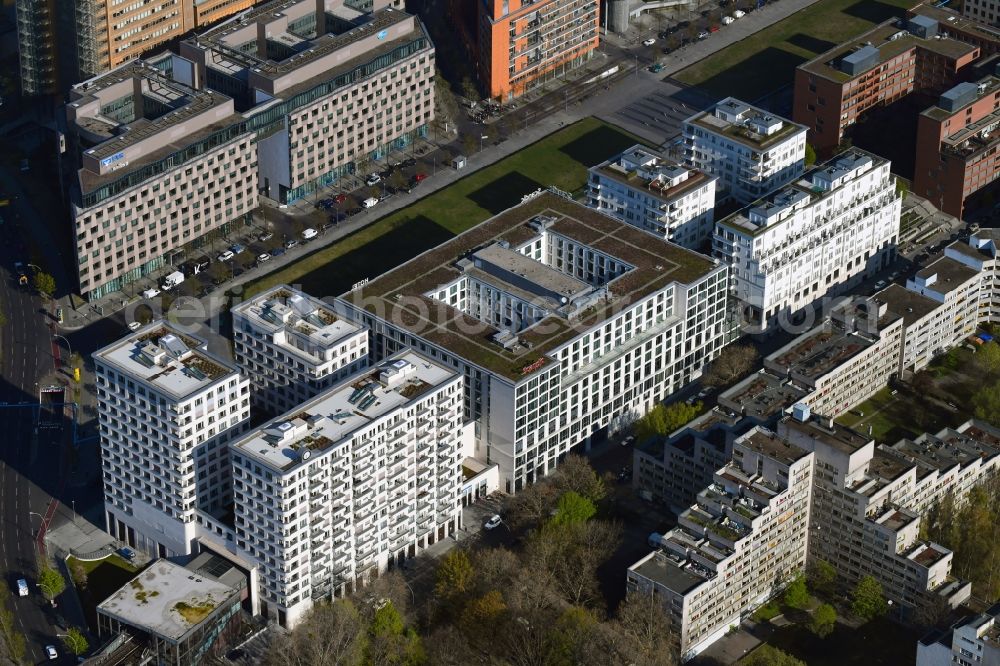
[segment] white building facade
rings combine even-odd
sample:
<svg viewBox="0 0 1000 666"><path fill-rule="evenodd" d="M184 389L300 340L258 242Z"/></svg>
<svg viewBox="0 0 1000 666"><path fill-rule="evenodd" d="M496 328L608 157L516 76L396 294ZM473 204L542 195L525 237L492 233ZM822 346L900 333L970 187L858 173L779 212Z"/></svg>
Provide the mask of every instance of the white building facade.
<svg viewBox="0 0 1000 666"><path fill-rule="evenodd" d="M462 422L462 377L448 367L406 350L324 392L231 445L235 507L236 545L247 559L258 563L262 613L286 627L293 627L316 601L352 591L386 569L390 562L399 563L461 528L462 458L471 431Z"/></svg>
<svg viewBox="0 0 1000 666"><path fill-rule="evenodd" d="M250 385L231 364L208 353L205 341L157 321L94 353L107 530L119 539L158 558L190 554L199 524L225 513L232 501L231 472L227 443L248 428Z"/></svg>
<svg viewBox="0 0 1000 666"><path fill-rule="evenodd" d="M613 158L590 169L588 199L588 205L625 222L689 249L698 249L710 241L713 228L716 178L697 170L664 160L661 156L640 145L635 145Z"/></svg>
<svg viewBox="0 0 1000 666"><path fill-rule="evenodd" d="M917 643L916 666L1000 666L1000 604L996 604L982 614L964 617L946 630L935 629Z"/></svg>
<svg viewBox="0 0 1000 666"><path fill-rule="evenodd" d="M998 255L998 246L1000 246L1000 229L980 229L970 234L968 242L957 241L945 248L945 256L960 262L981 273L978 321L983 322L1000 323L1000 263Z"/></svg>
<svg viewBox="0 0 1000 666"><path fill-rule="evenodd" d="M825 296L843 292L892 263L899 232L900 202L888 161L856 149L851 149L810 172L797 182L716 223L713 247L715 255L731 265L731 291L742 307L742 316L749 325L763 329L776 324L779 317L793 316Z"/></svg>
<svg viewBox="0 0 1000 666"><path fill-rule="evenodd" d="M793 181L804 172L807 128L753 106L730 97L723 100L710 110L696 114L685 120L683 126L686 162L696 168L718 178L716 197L720 202L733 201L745 205Z"/></svg>
<svg viewBox="0 0 1000 666"><path fill-rule="evenodd" d="M233 308L234 349L237 365L252 382L252 404L273 415L283 413L366 366L368 354L368 332L355 324L335 315L333 308L310 296L287 285L278 285Z"/></svg>

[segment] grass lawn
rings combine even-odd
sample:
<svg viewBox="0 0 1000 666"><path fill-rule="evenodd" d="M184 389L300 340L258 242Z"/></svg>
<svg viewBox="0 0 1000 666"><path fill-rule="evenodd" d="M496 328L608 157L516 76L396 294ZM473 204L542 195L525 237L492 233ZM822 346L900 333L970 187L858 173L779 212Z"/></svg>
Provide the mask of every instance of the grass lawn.
<svg viewBox="0 0 1000 666"><path fill-rule="evenodd" d="M856 629L839 624L830 636L821 640L803 626L794 625L778 628L766 643L789 653L811 666L897 666L914 663L916 654L916 644L922 633L884 619L876 619Z"/></svg>
<svg viewBox="0 0 1000 666"><path fill-rule="evenodd" d="M520 202L522 196L539 188L552 185L572 194L585 185L589 167L641 141L616 127L588 117L504 159L377 221L283 269L247 285L247 297L280 283L296 284L319 297L343 293L361 278L373 278Z"/></svg>
<svg viewBox="0 0 1000 666"><path fill-rule="evenodd" d="M798 65L889 18L903 15L905 9L914 5L913 0L822 0L773 25L746 38L679 72L676 78L683 82L699 86L720 97L730 95L749 101L753 101L781 87L792 83L795 69Z"/></svg>
<svg viewBox="0 0 1000 666"><path fill-rule="evenodd" d="M67 561L74 579L88 624L93 632L97 632L96 615L96 606L129 581L138 573L139 569L133 566L117 555L112 555L101 560L93 561L81 561L71 557ZM87 580L85 585L80 584L75 571L76 565L80 565L86 573Z"/></svg>

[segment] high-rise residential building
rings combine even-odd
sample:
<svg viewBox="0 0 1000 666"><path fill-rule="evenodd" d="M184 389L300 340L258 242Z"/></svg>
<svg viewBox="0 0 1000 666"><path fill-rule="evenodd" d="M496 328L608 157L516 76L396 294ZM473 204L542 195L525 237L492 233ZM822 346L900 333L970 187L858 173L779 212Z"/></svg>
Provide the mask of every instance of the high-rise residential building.
<svg viewBox="0 0 1000 666"><path fill-rule="evenodd" d="M966 242L956 241L945 248L945 256L960 262L981 273L981 287L979 301L978 322L1000 323L1000 263L998 253L1000 246L1000 230L988 228L978 230L972 233Z"/></svg>
<svg viewBox="0 0 1000 666"><path fill-rule="evenodd" d="M311 398L345 377L356 373L366 366L368 358L368 331L335 314L332 307L287 285L277 285L233 308L234 350L237 364L252 383L251 404L272 415L280 414Z"/></svg>
<svg viewBox="0 0 1000 666"><path fill-rule="evenodd" d="M964 215L965 203L970 196L995 182L1000 175L1000 161L997 157L997 147L1000 143L994 132L1000 120L1000 77L988 76L976 82L962 82L940 95L936 105L924 111L918 118L914 169L913 190L944 212L960 218Z"/></svg>
<svg viewBox="0 0 1000 666"><path fill-rule="evenodd" d="M72 142L79 150L79 169L70 200L75 231L80 293L92 300L127 288L130 283L170 263L172 253L209 232L245 220L258 205L258 150L254 137L236 111L233 99L217 92L197 90L166 75L176 59L168 55L153 61L132 63L73 87L66 109Z"/></svg>
<svg viewBox="0 0 1000 666"><path fill-rule="evenodd" d="M523 202L337 299L346 314L373 331L372 354L379 360L408 345L457 369L465 376L465 415L475 426L477 460L498 464L503 489L514 493L553 470L559 458L573 446L627 427L634 414L640 414L701 373L730 339L733 327L727 308L725 264L664 241L551 191L527 196Z"/></svg>
<svg viewBox="0 0 1000 666"><path fill-rule="evenodd" d="M888 161L858 149L851 149L810 171L794 183L717 222L713 242L713 252L731 266L731 291L741 305L743 319L752 326L765 329L812 306L821 298L842 293L891 264L899 236L900 202Z"/></svg>
<svg viewBox="0 0 1000 666"><path fill-rule="evenodd" d="M719 202L734 201L740 204L747 204L793 181L801 175L805 169L806 127L730 97L719 102L711 109L694 115L684 121L683 130L686 161L697 169L717 177L716 196Z"/></svg>
<svg viewBox="0 0 1000 666"><path fill-rule="evenodd" d="M236 546L251 560L258 563L262 613L286 627L294 626L317 600L354 590L394 564L455 533L461 526L462 458L472 436L462 419L463 376L441 363L405 349L368 371L355 375L231 444L235 506Z"/></svg>
<svg viewBox="0 0 1000 666"><path fill-rule="evenodd" d="M980 56L980 47L959 40L944 38L942 34L950 30L950 26L928 16L916 15L904 23L894 18L829 50L798 67L795 73L793 118L809 128L809 141L819 153L827 154L839 145L851 127L872 109L889 105L914 92L940 92L956 81L957 75Z"/></svg>
<svg viewBox="0 0 1000 666"><path fill-rule="evenodd" d="M233 97L248 126L255 132L261 156L259 186L269 197L284 203L295 201L387 155L390 150L401 149L426 134L434 115L435 50L419 18L389 7L359 12L358 3L345 0L278 0L257 7L181 43L180 55L192 64L182 72L175 68L174 77L190 79L196 87L214 90Z"/></svg>
<svg viewBox="0 0 1000 666"><path fill-rule="evenodd" d="M694 169L665 160L655 152L640 145L634 145L617 156L589 169L588 205L627 223L660 236L679 245L692 249L702 248L710 241L713 228L716 178Z"/></svg>
<svg viewBox="0 0 1000 666"><path fill-rule="evenodd" d="M484 0L470 4L465 0L452 0L448 9L458 28L464 32L464 40L470 52L485 96L501 100L516 97L544 83L589 60L599 43L599 3L595 0Z"/></svg>
<svg viewBox="0 0 1000 666"><path fill-rule="evenodd" d="M983 613L964 617L946 629L934 629L918 641L916 656L916 666L992 666L1000 663L1000 604L996 604ZM982 7L988 3L976 3Z"/></svg>
<svg viewBox="0 0 1000 666"><path fill-rule="evenodd" d="M250 385L231 364L209 353L205 341L162 322L155 322L94 353L107 531L125 543L159 557L191 554L193 540L208 526L230 511L233 501L228 443L248 428Z"/></svg>

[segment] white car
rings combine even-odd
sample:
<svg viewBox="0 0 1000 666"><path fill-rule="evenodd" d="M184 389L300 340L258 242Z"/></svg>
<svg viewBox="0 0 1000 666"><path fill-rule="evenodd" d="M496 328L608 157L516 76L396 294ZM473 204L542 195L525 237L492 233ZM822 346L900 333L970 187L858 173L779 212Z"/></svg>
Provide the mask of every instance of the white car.
<svg viewBox="0 0 1000 666"><path fill-rule="evenodd" d="M142 291L142 297L146 299L151 299L161 294L160 290L156 288L150 288Z"/></svg>
<svg viewBox="0 0 1000 666"><path fill-rule="evenodd" d="M135 331L139 329L143 325L138 321L133 321L128 323L128 329L131 331Z"/></svg>
<svg viewBox="0 0 1000 666"><path fill-rule="evenodd" d="M484 524L484 528L487 530L492 530L500 526L503 522L499 515L495 514L487 520Z"/></svg>
<svg viewBox="0 0 1000 666"><path fill-rule="evenodd" d="M218 254L217 260L223 262L228 261L234 258L234 253L229 250L224 250L219 256Z"/></svg>
<svg viewBox="0 0 1000 666"><path fill-rule="evenodd" d="M367 177L366 181L366 185L373 186L381 182L381 177L378 173L373 173Z"/></svg>
<svg viewBox="0 0 1000 666"><path fill-rule="evenodd" d="M29 595L29 588L26 579L18 579L17 582L18 595L21 597L25 597Z"/></svg>
<svg viewBox="0 0 1000 666"><path fill-rule="evenodd" d="M54 660L58 659L58 653L56 649L53 645L48 645L44 647L49 660Z"/></svg>
<svg viewBox="0 0 1000 666"><path fill-rule="evenodd" d="M367 209L373 207L379 203L379 199L371 197L362 202L363 207Z"/></svg>
<svg viewBox="0 0 1000 666"><path fill-rule="evenodd" d="M315 238L318 234L317 230L313 228L306 228L302 233L302 235L305 240L309 240Z"/></svg>
<svg viewBox="0 0 1000 666"><path fill-rule="evenodd" d="M268 253L263 253L259 255L258 255L257 259L258 263L262 263L267 261L271 259L271 255Z"/></svg>
<svg viewBox="0 0 1000 666"><path fill-rule="evenodd" d="M654 42L657 41L653 38L649 38L645 40L642 43L643 46L651 46L656 43Z"/></svg>

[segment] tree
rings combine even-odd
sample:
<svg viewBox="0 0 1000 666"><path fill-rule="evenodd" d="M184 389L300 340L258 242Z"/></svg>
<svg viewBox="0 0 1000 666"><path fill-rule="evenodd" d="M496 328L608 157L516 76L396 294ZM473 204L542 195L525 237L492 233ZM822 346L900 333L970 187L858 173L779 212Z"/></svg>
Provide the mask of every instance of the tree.
<svg viewBox="0 0 1000 666"><path fill-rule="evenodd" d="M822 604L814 611L809 627L810 631L821 638L827 637L834 629L836 625L837 615L835 608L829 604Z"/></svg>
<svg viewBox="0 0 1000 666"><path fill-rule="evenodd" d="M7 323L7 317L5 313L6 312L0 311L0 327L4 327Z"/></svg>
<svg viewBox="0 0 1000 666"><path fill-rule="evenodd" d="M699 414L703 405L700 401L690 405L685 402L673 403L667 407L659 403L646 415L638 420L633 426L636 437L640 442L650 438L670 434L686 424Z"/></svg>
<svg viewBox="0 0 1000 666"><path fill-rule="evenodd" d="M515 495L509 497L505 503L504 513L507 521L514 529L536 526L550 516L559 495L551 483L540 482L528 486Z"/></svg>
<svg viewBox="0 0 1000 666"><path fill-rule="evenodd" d="M852 594L852 601L851 610L854 615L862 620L867 621L883 615L888 611L888 607L881 584L869 575L859 581Z"/></svg>
<svg viewBox="0 0 1000 666"><path fill-rule="evenodd" d="M496 590L490 590L484 595L468 602L460 619L461 626L468 638L484 649L488 649L495 640L500 629L503 617L507 610L507 606L502 594Z"/></svg>
<svg viewBox="0 0 1000 666"><path fill-rule="evenodd" d="M6 656L16 664L21 663L26 653L26 643L24 635L17 630L18 623L13 611L8 608L10 593L7 586L0 586L0 635L3 639L3 645L6 649Z"/></svg>
<svg viewBox="0 0 1000 666"><path fill-rule="evenodd" d="M994 341L991 341L982 345L978 348L976 358L980 366L990 375L994 375L1000 372L1000 344Z"/></svg>
<svg viewBox="0 0 1000 666"><path fill-rule="evenodd" d="M909 183L905 180L901 178L897 177L896 182L896 192L901 198L905 198L909 191Z"/></svg>
<svg viewBox="0 0 1000 666"><path fill-rule="evenodd" d="M389 176L389 185L396 190L400 190L406 187L407 181L405 174L399 169L394 169Z"/></svg>
<svg viewBox="0 0 1000 666"><path fill-rule="evenodd" d="M638 666L671 666L677 663L674 654L672 624L659 598L636 590L629 594L619 607L616 618L610 624L609 634L611 642L608 652L612 663L631 664Z"/></svg>
<svg viewBox="0 0 1000 666"><path fill-rule="evenodd" d="M477 151L476 150L479 145L479 140L477 136L466 132L462 137L462 144L465 156L471 155Z"/></svg>
<svg viewBox="0 0 1000 666"><path fill-rule="evenodd" d="M810 566L807 574L809 587L815 591L819 595L829 598L834 594L837 575L835 568L825 560L817 559Z"/></svg>
<svg viewBox="0 0 1000 666"><path fill-rule="evenodd" d="M87 652L89 648L89 642L83 633L77 627L70 627L63 638L63 642L68 650L76 656L80 656Z"/></svg>
<svg viewBox="0 0 1000 666"><path fill-rule="evenodd" d="M88 582L88 574L83 562L73 559L73 563L70 568L71 575L77 587L81 589L86 589Z"/></svg>
<svg viewBox="0 0 1000 666"><path fill-rule="evenodd" d="M585 457L574 454L568 454L560 464L550 479L556 491L562 493L570 491L575 492L596 504L602 500L607 495L607 489L604 483Z"/></svg>
<svg viewBox="0 0 1000 666"><path fill-rule="evenodd" d="M361 663L367 641L363 622L357 609L350 600L338 600L332 603L324 603L313 607L302 621L292 632L280 636L271 646L263 661L266 666L355 666Z"/></svg>
<svg viewBox="0 0 1000 666"><path fill-rule="evenodd" d="M810 144L806 142L805 153L805 166L808 167L814 164L817 158L816 153L814 147Z"/></svg>
<svg viewBox="0 0 1000 666"><path fill-rule="evenodd" d="M474 582L475 573L471 562L465 551L461 549L453 549L445 555L437 569L435 593L449 610L454 610L462 602L469 592Z"/></svg>
<svg viewBox="0 0 1000 666"><path fill-rule="evenodd" d="M374 666L384 664L401 664L407 666L416 666L426 662L426 656L419 636L411 629L406 629L402 616L390 600L377 609L368 631L369 641L365 663Z"/></svg>
<svg viewBox="0 0 1000 666"><path fill-rule="evenodd" d="M720 387L728 384L753 370L757 363L759 356L756 350L748 345L731 345L724 348L702 377L702 385L709 387Z"/></svg>
<svg viewBox="0 0 1000 666"><path fill-rule="evenodd" d="M467 76L463 78L461 85L463 96L469 100L475 102L481 100L478 89L470 77Z"/></svg>
<svg viewBox="0 0 1000 666"><path fill-rule="evenodd" d="M995 426L1000 426L1000 381L983 387L973 395L972 400L975 416L990 423Z"/></svg>
<svg viewBox="0 0 1000 666"><path fill-rule="evenodd" d="M54 293L56 289L56 285L54 277L47 273L39 271L34 277L34 286L36 290L46 298L51 297Z"/></svg>
<svg viewBox="0 0 1000 666"><path fill-rule="evenodd" d="M788 607L799 610L803 610L808 607L811 599L804 576L799 575L784 589L783 603Z"/></svg>
<svg viewBox="0 0 1000 666"><path fill-rule="evenodd" d="M38 584L44 597L50 601L61 594L65 590L66 584L64 579L60 573L46 564L39 573L38 578Z"/></svg>
<svg viewBox="0 0 1000 666"><path fill-rule="evenodd" d="M597 511L596 507L593 502L573 491L565 492L559 499L556 513L551 522L556 525L568 525L585 522L594 516Z"/></svg>
<svg viewBox="0 0 1000 666"><path fill-rule="evenodd" d="M806 663L770 645L763 644L752 652L738 661L738 666L806 666Z"/></svg>
<svg viewBox="0 0 1000 666"><path fill-rule="evenodd" d="M537 572L543 572L552 588L567 603L577 606L588 606L601 599L597 576L597 568L609 558L620 539L621 530L618 525L599 520L571 521L560 523L554 519L530 536L526 545L524 566ZM545 582L534 581L540 588Z"/></svg>

